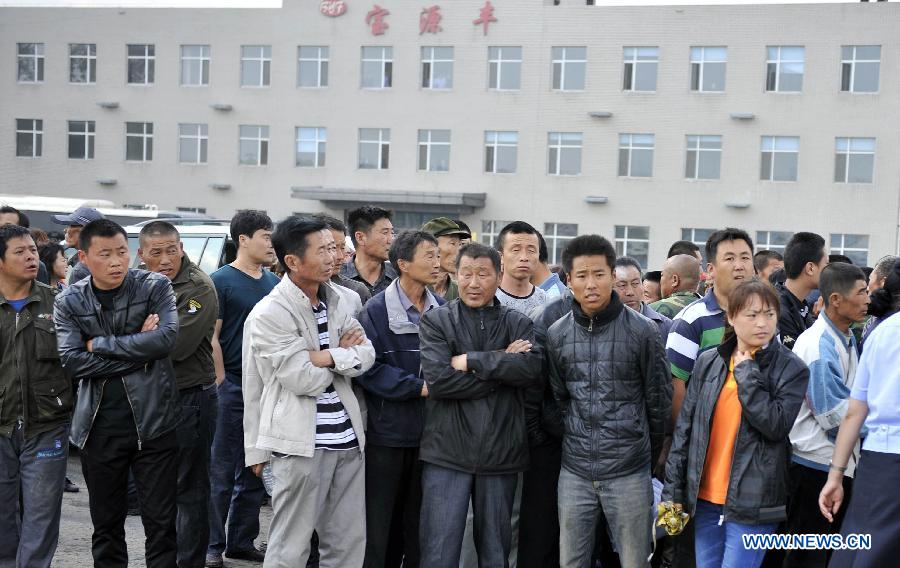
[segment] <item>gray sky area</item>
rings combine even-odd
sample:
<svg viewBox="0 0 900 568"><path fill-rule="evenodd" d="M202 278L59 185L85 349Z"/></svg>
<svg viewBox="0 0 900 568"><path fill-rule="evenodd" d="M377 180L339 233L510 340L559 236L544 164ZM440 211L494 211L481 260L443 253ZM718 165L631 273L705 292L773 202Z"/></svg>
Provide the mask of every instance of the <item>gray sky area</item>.
<svg viewBox="0 0 900 568"><path fill-rule="evenodd" d="M216 8L280 8L283 0L0 0L0 7L8 6L31 7L146 7L165 8L174 7L195 8L199 7ZM859 0L595 0L597 5L621 6L626 5L713 5L736 4L790 4L853 3ZM361 0L348 0L349 5Z"/></svg>

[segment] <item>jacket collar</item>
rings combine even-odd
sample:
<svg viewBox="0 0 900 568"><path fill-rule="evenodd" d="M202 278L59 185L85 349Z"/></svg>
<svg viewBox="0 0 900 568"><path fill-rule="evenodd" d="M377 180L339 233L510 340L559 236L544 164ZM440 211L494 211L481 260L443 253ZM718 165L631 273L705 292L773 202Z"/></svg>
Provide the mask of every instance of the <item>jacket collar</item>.
<svg viewBox="0 0 900 568"><path fill-rule="evenodd" d="M458 301L461 311L475 314L499 312L502 305L500 301L494 296L488 305L478 308L471 308L468 306L460 299Z"/></svg>
<svg viewBox="0 0 900 568"><path fill-rule="evenodd" d="M641 305L641 309L640 313L645 317L651 320L656 321L663 321L663 316L656 311L652 308L646 303L642 301Z"/></svg>
<svg viewBox="0 0 900 568"><path fill-rule="evenodd" d="M190 260L187 254L184 254L181 260L181 266L179 271L173 279L172 282L174 284L178 283L179 284L190 281L191 269L194 265Z"/></svg>
<svg viewBox="0 0 900 568"><path fill-rule="evenodd" d="M404 295L399 284L399 278L396 278L385 290L385 303L388 319L388 324L391 331L396 334L411 334L418 333L419 325L409 321L409 317L403 302ZM425 288L426 299L425 308L425 312L430 310L439 306L439 304L434 296L428 288Z"/></svg>
<svg viewBox="0 0 900 568"><path fill-rule="evenodd" d="M274 294L288 304L287 306L295 313L302 311L308 311L312 314L312 304L310 300L302 290L285 274L270 294ZM331 281L320 284L317 294L318 299L326 303L329 313L340 301L340 295L332 287Z"/></svg>
<svg viewBox="0 0 900 568"><path fill-rule="evenodd" d="M776 354L781 347L781 344L773 338L768 344L756 352L754 359L761 369L767 368L775 358ZM723 361L727 368L733 353L737 346L737 337L729 327L726 331L727 337L717 349L718 354Z"/></svg>
<svg viewBox="0 0 900 568"><path fill-rule="evenodd" d="M573 315L576 323L586 328L590 328L596 325L604 325L616 319L625 307L621 302L616 292L612 291L610 301L606 307L591 318L586 315L577 301L573 299L572 308Z"/></svg>

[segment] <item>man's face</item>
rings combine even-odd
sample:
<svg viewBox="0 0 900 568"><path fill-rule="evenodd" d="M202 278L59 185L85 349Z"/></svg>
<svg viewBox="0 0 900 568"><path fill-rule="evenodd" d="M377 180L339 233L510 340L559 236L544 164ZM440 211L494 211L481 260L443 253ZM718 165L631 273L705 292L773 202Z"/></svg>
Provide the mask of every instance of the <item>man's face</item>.
<svg viewBox="0 0 900 568"><path fill-rule="evenodd" d="M170 235L161 235L142 237L138 254L148 271L155 272L162 274L171 280L177 275L181 268L183 256L183 246L178 235L174 233Z"/></svg>
<svg viewBox="0 0 900 568"><path fill-rule="evenodd" d="M761 270L759 274L759 278L765 282L768 282L769 276L777 270L784 268L784 262L776 259L769 259L765 267Z"/></svg>
<svg viewBox="0 0 900 568"><path fill-rule="evenodd" d="M576 300L587 315L592 316L607 306L610 300L614 282L614 274L604 255L587 255L574 257L568 283Z"/></svg>
<svg viewBox="0 0 900 568"><path fill-rule="evenodd" d="M0 273L4 278L17 283L21 283L33 280L37 277L39 263L37 248L31 235L20 236L7 240L7 248L4 256L0 261Z"/></svg>
<svg viewBox="0 0 900 568"><path fill-rule="evenodd" d="M241 247L250 262L263 265L270 265L274 263L276 259L274 250L271 240L272 229L258 229L253 233L252 238L241 234L240 239Z"/></svg>
<svg viewBox="0 0 900 568"><path fill-rule="evenodd" d="M811 276L816 288L818 288L820 275L822 270L828 265L828 254L823 252L823 255L818 263L814 265Z"/></svg>
<svg viewBox="0 0 900 568"><path fill-rule="evenodd" d="M661 287L660 283L647 280L642 281L643 289L643 301L646 303L652 303L662 299L661 292Z"/></svg>
<svg viewBox="0 0 900 568"><path fill-rule="evenodd" d="M338 274L346 261L347 257L346 242L344 233L333 229L328 229L331 235L335 245L335 260L334 273Z"/></svg>
<svg viewBox="0 0 900 568"><path fill-rule="evenodd" d="M741 239L736 240L724 241L718 244L715 261L708 264L708 271L715 284L715 290L727 297L733 288L742 282L749 279L754 273L752 261L752 251L748 243Z"/></svg>
<svg viewBox="0 0 900 568"><path fill-rule="evenodd" d="M449 235L437 237L440 256L440 266L443 272L451 274L455 273L456 260L459 252L460 244L460 238L456 235Z"/></svg>
<svg viewBox="0 0 900 568"><path fill-rule="evenodd" d="M422 241L417 246L414 252L412 261L400 261L401 265L401 272L405 274L414 281L426 286L432 286L437 282L441 275L441 268L443 261L439 254L439 247L428 241Z"/></svg>
<svg viewBox="0 0 900 568"><path fill-rule="evenodd" d="M391 221L385 217L377 221L367 233L357 232L357 249L363 249L367 255L383 261L389 259L389 250L394 238L393 226Z"/></svg>
<svg viewBox="0 0 900 568"><path fill-rule="evenodd" d="M527 234L507 233L504 237L502 256L504 274L508 274L516 280L529 280L538 264L539 252L539 241L537 235Z"/></svg>
<svg viewBox="0 0 900 568"><path fill-rule="evenodd" d="M614 287L622 302L631 309L640 312L644 291L640 273L634 266L625 266L623 267L615 267L614 275L615 273Z"/></svg>
<svg viewBox="0 0 900 568"><path fill-rule="evenodd" d="M490 258L484 257L475 259L462 255L457 275L460 299L470 308L478 308L490 304L493 300L496 290L499 285L499 276Z"/></svg>
<svg viewBox="0 0 900 568"><path fill-rule="evenodd" d="M0 226L7 224L19 225L20 219L18 214L9 212L11 213L0 213Z"/></svg>
<svg viewBox="0 0 900 568"><path fill-rule="evenodd" d="M130 255L125 235L117 234L112 237L102 237L96 236L92 237L87 250L79 250L79 260L85 264L91 273L93 285L102 290L111 290L121 285L127 272L130 261Z"/></svg>
<svg viewBox="0 0 900 568"><path fill-rule="evenodd" d="M66 246L70 248L78 248L79 244L78 241L82 227L77 225L69 225L64 230L64 234Z"/></svg>
<svg viewBox="0 0 900 568"><path fill-rule="evenodd" d="M323 283L330 280L334 266L335 245L333 237L329 229L325 229L306 235L307 246L302 257L291 254L285 255L285 262L290 272L291 280L297 283L302 281Z"/></svg>
<svg viewBox="0 0 900 568"><path fill-rule="evenodd" d="M850 291L846 296L840 295L838 300L834 302L834 295L832 295L832 300L838 315L843 319L853 322L860 322L864 320L868 313L868 307L871 302L866 281L862 280L858 280L853 286Z"/></svg>
<svg viewBox="0 0 900 568"><path fill-rule="evenodd" d="M878 290L884 286L885 279L878 276L878 270L873 270L870 275L868 281L867 290L870 295Z"/></svg>

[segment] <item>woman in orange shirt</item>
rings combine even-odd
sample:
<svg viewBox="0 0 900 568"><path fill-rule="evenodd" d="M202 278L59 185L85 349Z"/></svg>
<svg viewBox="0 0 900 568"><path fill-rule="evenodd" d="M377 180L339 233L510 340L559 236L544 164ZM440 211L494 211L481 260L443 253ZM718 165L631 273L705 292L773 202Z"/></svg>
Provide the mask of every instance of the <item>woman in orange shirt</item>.
<svg viewBox="0 0 900 568"><path fill-rule="evenodd" d="M679 416L666 470L666 486L662 498L682 505L695 525L695 551L697 567L752 567L761 565L765 550L745 547L744 535L773 533L779 521L785 520L790 452L789 435L807 387L809 372L803 361L774 339L779 312L779 299L770 286L755 279L739 285L732 291L724 308L733 331L718 348L704 352L698 359Z"/></svg>

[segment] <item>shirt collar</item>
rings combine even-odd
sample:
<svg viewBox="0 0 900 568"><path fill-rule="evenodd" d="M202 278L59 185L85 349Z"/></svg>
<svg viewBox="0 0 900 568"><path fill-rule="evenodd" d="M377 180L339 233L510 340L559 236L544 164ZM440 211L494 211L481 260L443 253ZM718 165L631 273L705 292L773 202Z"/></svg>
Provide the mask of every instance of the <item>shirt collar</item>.
<svg viewBox="0 0 900 568"><path fill-rule="evenodd" d="M719 305L716 298L713 290L709 290L703 298L703 301L707 307L710 312L717 313L723 312L722 308Z"/></svg>
<svg viewBox="0 0 900 568"><path fill-rule="evenodd" d="M819 315L835 333L838 337L842 338L845 345L848 349L853 348L855 344L855 338L852 332L846 333L839 329L827 316L824 310L822 310Z"/></svg>
<svg viewBox="0 0 900 568"><path fill-rule="evenodd" d="M413 302L409 299L400 283L399 279L397 279L397 288L400 301L404 311L408 312L411 308L418 311ZM425 299L424 313L433 308L438 307L437 301L432 293L426 288L424 289Z"/></svg>

